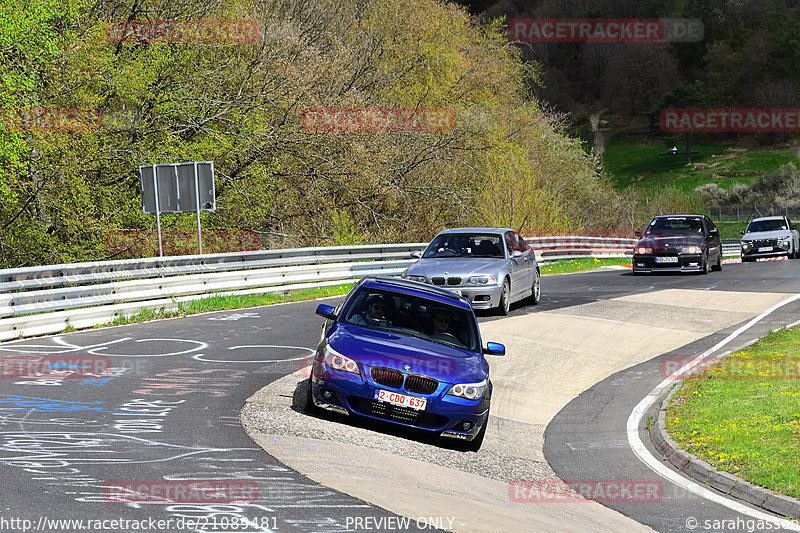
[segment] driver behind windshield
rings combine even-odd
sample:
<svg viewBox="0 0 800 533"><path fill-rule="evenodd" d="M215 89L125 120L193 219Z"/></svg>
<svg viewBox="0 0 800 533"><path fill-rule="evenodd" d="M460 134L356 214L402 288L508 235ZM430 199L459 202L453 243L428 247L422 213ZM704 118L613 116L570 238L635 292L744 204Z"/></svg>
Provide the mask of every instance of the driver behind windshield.
<svg viewBox="0 0 800 533"><path fill-rule="evenodd" d="M437 311L433 318L433 335L440 333L447 333L449 328L450 322L450 316L448 312L444 311Z"/></svg>
<svg viewBox="0 0 800 533"><path fill-rule="evenodd" d="M358 325L367 325L392 326L385 314L386 310L386 302L384 297L379 294L371 295L367 300L367 306L365 310L360 313L356 314L351 318L350 323Z"/></svg>

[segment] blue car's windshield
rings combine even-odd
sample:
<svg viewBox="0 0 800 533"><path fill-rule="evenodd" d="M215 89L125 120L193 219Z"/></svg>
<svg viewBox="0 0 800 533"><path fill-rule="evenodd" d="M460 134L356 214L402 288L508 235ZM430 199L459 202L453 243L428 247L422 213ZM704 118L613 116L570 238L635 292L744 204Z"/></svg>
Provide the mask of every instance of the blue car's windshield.
<svg viewBox="0 0 800 533"><path fill-rule="evenodd" d="M498 234L460 234L441 234L434 238L423 254L423 258L468 257L504 258L502 236Z"/></svg>
<svg viewBox="0 0 800 533"><path fill-rule="evenodd" d="M388 291L372 289L361 289L348 302L342 314L344 322L373 329L378 329L415 337L475 352L481 351L475 319L472 313L464 309L424 298Z"/></svg>
<svg viewBox="0 0 800 533"><path fill-rule="evenodd" d="M769 219L767 220L753 221L748 225L747 232L758 232L782 230L787 230L789 229L783 219Z"/></svg>

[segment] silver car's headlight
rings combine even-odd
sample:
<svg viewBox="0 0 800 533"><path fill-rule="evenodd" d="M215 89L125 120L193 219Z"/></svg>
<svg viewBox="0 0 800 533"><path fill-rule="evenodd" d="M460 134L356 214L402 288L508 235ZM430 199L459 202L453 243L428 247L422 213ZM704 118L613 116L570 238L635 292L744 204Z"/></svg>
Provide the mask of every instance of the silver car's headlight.
<svg viewBox="0 0 800 533"><path fill-rule="evenodd" d="M493 285L497 284L497 279L495 276L481 275L479 276L472 276L467 279L466 285L473 285L477 286L488 285Z"/></svg>
<svg viewBox="0 0 800 533"><path fill-rule="evenodd" d="M487 380L478 383L456 384L451 387L447 394L456 396L472 400L476 400L482 398L485 393L487 386Z"/></svg>
<svg viewBox="0 0 800 533"><path fill-rule="evenodd" d="M427 277L418 275L406 275L405 278L412 281L415 281L423 283L427 283Z"/></svg>
<svg viewBox="0 0 800 533"><path fill-rule="evenodd" d="M747 241L742 241L742 243L741 244L743 249L749 249L752 245L752 243Z"/></svg>
<svg viewBox="0 0 800 533"><path fill-rule="evenodd" d="M790 247L790 240L787 239L782 242L783 247L788 248Z"/></svg>

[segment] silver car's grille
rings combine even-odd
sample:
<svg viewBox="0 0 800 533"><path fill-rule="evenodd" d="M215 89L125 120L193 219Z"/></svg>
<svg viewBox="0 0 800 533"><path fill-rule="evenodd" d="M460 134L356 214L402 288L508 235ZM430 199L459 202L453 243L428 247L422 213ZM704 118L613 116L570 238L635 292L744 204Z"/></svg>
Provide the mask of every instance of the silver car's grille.
<svg viewBox="0 0 800 533"><path fill-rule="evenodd" d="M753 246L777 246L780 240L778 239L757 239L752 241Z"/></svg>
<svg viewBox="0 0 800 533"><path fill-rule="evenodd" d="M447 285L454 286L461 285L462 281L462 277L451 277L447 278L440 276L436 277L432 277L430 282L434 285Z"/></svg>

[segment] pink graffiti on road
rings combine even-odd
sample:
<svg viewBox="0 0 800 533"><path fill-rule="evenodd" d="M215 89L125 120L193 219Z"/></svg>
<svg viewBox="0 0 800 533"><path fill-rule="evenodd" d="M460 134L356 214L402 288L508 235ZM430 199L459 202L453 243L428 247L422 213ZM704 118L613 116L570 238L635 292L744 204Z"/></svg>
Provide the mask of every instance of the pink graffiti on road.
<svg viewBox="0 0 800 533"><path fill-rule="evenodd" d="M200 370L189 368L177 368L143 379L143 387L133 392L140 394L154 396L179 396L189 394L209 394L215 397L227 396L228 390L236 386L247 373L243 370L213 369Z"/></svg>

